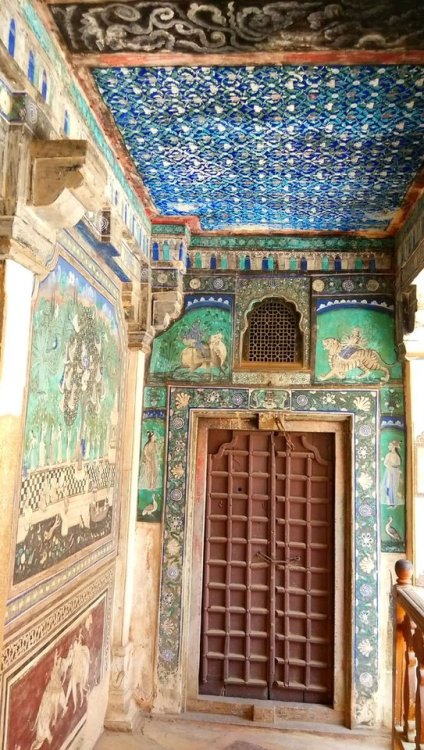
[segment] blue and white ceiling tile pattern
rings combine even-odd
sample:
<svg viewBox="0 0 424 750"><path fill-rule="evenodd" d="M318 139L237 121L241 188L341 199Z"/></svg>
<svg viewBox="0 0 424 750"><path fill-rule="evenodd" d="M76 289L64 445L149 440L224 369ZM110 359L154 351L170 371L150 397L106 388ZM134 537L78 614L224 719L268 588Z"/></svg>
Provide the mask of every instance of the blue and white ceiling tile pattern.
<svg viewBox="0 0 424 750"><path fill-rule="evenodd" d="M161 215L197 214L205 231L241 227L292 230L385 230L424 161L424 68L415 65L377 67L369 66L340 66L121 68L93 70L96 83L121 132L128 150Z"/></svg>

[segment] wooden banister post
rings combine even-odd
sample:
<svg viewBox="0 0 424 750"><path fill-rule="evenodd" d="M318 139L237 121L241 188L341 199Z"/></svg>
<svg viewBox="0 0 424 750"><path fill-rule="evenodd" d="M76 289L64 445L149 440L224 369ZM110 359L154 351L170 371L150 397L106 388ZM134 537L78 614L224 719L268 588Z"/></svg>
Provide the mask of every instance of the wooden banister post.
<svg viewBox="0 0 424 750"><path fill-rule="evenodd" d="M424 639L423 633L418 627L414 633L413 642L414 648L417 660L417 685L416 692L415 715L415 724L416 728L415 745L416 750L421 750L424 742Z"/></svg>
<svg viewBox="0 0 424 750"><path fill-rule="evenodd" d="M405 643L405 667L404 682L403 703L404 713L403 720L405 738L409 742L414 742L416 733L415 726L415 705L417 689L417 670L418 664L413 643L416 630L416 625L407 614L403 622L403 628Z"/></svg>
<svg viewBox="0 0 424 750"><path fill-rule="evenodd" d="M395 564L395 570L397 578L395 583L400 586L412 585L413 565L409 560L403 559L399 559Z"/></svg>
<svg viewBox="0 0 424 750"><path fill-rule="evenodd" d="M397 732L402 727L406 740L409 727L409 700L410 680L408 639L406 615L402 607L398 604L397 591L398 587L403 587L411 585L413 568L412 562L402 559L397 561L395 565L396 583L393 588L393 616L394 620L393 637L393 748L401 747L396 741Z"/></svg>

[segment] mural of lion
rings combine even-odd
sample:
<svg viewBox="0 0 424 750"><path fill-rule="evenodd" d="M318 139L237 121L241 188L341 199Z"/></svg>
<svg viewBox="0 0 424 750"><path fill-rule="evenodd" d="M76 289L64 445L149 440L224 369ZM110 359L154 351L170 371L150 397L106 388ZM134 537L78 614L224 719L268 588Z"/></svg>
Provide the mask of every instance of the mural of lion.
<svg viewBox="0 0 424 750"><path fill-rule="evenodd" d="M330 368L329 372L319 377L320 381L324 381L336 378L342 379L352 370L357 368L363 371L357 378L364 378L373 371L381 371L383 374L382 381L387 382L390 377L390 364L385 362L376 350L368 348L362 348L358 346L347 346L342 342L335 338L325 338L322 342L323 347L328 353L328 360Z"/></svg>

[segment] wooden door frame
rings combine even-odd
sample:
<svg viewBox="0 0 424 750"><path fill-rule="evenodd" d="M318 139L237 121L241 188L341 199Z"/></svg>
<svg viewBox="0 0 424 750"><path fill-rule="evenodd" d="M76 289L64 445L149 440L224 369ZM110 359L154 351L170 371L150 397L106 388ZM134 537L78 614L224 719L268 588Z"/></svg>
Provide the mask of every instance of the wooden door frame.
<svg viewBox="0 0 424 750"><path fill-rule="evenodd" d="M286 431L325 432L335 434L335 471L334 544L335 548L334 613L334 700L333 707L310 704L285 703L274 701L259 701L260 704L273 704L277 716L285 719L294 717L352 726L353 719L352 683L353 665L352 634L353 611L353 524L351 462L352 458L351 419L350 415L300 414L280 412ZM203 584L204 532L206 500L207 442L209 429L260 430L258 414L250 410L237 412L200 411L192 412L188 461L190 468L188 494L188 513L185 543L186 551L183 578L184 604L183 609L182 632L183 703L188 710L235 714L251 718L252 706L258 700L199 695L198 682L200 655L201 612Z"/></svg>

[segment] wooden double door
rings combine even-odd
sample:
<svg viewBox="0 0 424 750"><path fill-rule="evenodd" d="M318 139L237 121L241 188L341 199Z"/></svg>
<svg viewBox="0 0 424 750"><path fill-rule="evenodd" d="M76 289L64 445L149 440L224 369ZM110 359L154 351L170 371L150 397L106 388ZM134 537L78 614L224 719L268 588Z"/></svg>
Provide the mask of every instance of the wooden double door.
<svg viewBox="0 0 424 750"><path fill-rule="evenodd" d="M328 704L333 702L334 642L334 466L335 456L334 433L283 433L216 429L208 432L207 506L206 510L199 690L203 694Z"/></svg>

